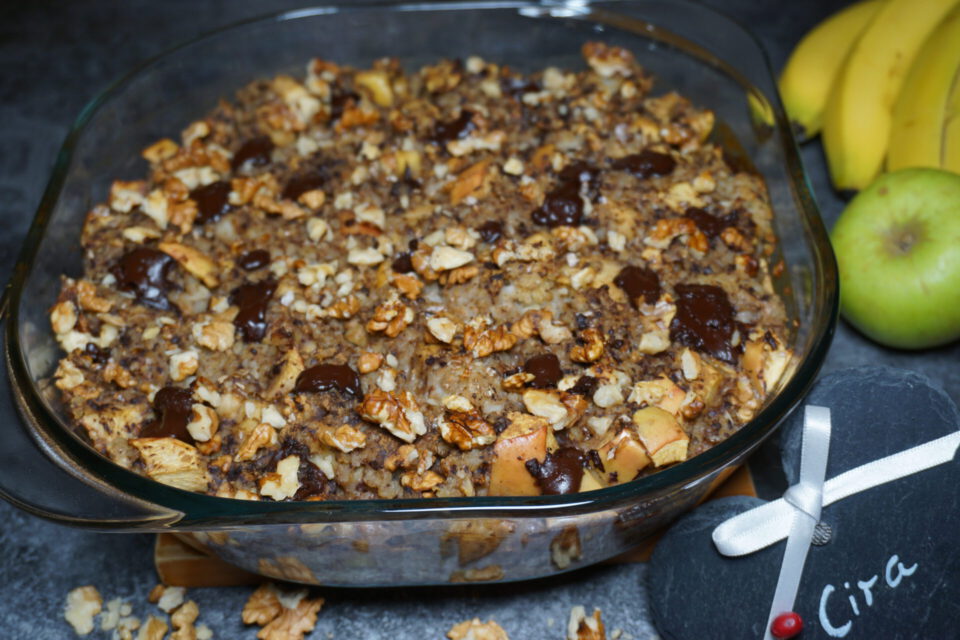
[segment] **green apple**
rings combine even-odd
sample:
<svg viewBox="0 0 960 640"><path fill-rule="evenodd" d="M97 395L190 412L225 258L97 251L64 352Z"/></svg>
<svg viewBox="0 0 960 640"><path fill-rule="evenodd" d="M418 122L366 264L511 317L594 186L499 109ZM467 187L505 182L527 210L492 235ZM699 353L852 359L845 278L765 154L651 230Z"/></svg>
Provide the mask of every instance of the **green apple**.
<svg viewBox="0 0 960 640"><path fill-rule="evenodd" d="M831 236L839 267L841 312L848 321L869 337L885 345L899 348L916 349L941 345L960 337L960 175L936 169L912 168L884 174L851 201L834 227Z"/></svg>

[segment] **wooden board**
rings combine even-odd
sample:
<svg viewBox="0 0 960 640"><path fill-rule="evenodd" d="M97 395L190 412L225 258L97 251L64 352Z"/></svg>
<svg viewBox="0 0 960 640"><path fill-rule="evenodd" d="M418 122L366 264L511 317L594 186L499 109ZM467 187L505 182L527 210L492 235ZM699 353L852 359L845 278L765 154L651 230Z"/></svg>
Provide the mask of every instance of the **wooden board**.
<svg viewBox="0 0 960 640"><path fill-rule="evenodd" d="M154 551L154 560L159 579L164 584L174 586L197 587L248 585L261 583L263 578L210 556L184 542L174 534L163 533L157 535ZM722 478L708 499L737 495L756 496L754 482L747 467L743 466ZM646 561L652 553L659 535L640 546L608 561L614 563Z"/></svg>

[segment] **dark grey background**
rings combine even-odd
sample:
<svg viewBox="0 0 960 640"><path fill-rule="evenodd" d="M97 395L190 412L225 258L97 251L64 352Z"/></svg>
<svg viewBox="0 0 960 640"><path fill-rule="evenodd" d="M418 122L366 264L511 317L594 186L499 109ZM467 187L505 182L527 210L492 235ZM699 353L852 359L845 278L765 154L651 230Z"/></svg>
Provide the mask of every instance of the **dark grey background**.
<svg viewBox="0 0 960 640"><path fill-rule="evenodd" d="M0 283L7 280L23 236L40 199L58 148L71 122L88 100L131 66L180 41L238 19L305 5L301 2L147 0L13 3L0 4L0 225ZM573 604L602 608L608 631L619 628L637 640L657 637L648 620L644 565L599 566L557 578L530 583L487 588L344 591L326 590L327 603L310 638L440 638L453 623L475 616L496 618L514 639L564 638L567 614ZM81 584L95 584L106 598L122 597L132 602L139 617L154 612L144 599L156 580L151 563L152 536L91 533L46 523L0 502L0 638L60 639L74 637L61 615L66 591ZM848 3L825 0L707 0L751 28L765 46L775 70L781 69L793 45L820 19ZM898 352L877 347L841 323L824 370L878 362L914 370L938 380L956 401L960 396L960 345L922 353ZM255 638L255 630L244 628L238 616L249 588L197 589L189 594L201 604L201 620L214 628L216 638ZM820 145L812 142L802 149L810 180L828 226L833 224L844 205L829 186ZM0 407L8 420L9 407Z"/></svg>

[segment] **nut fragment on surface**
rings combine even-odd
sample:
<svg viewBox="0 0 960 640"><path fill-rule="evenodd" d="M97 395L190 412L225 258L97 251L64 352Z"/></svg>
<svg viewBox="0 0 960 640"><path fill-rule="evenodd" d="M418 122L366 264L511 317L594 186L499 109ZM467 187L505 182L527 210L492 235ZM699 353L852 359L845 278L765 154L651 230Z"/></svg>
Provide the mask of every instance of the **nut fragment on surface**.
<svg viewBox="0 0 960 640"><path fill-rule="evenodd" d="M374 312L373 318L367 324L367 330L372 333L382 332L387 336L392 338L398 336L414 320L415 314L414 310L400 301L395 295L389 300L378 306Z"/></svg>
<svg viewBox="0 0 960 640"><path fill-rule="evenodd" d="M432 336L441 342L448 344L452 342L456 334L458 327L457 323L447 317L439 316L428 320L426 324L428 330Z"/></svg>
<svg viewBox="0 0 960 640"><path fill-rule="evenodd" d="M275 473L267 474L260 480L260 494L278 501L291 498L296 494L301 485L298 478L298 473L301 461L298 455L291 455L278 462Z"/></svg>
<svg viewBox="0 0 960 640"><path fill-rule="evenodd" d="M89 585L72 589L68 594L64 613L64 617L78 635L88 635L93 629L94 625L93 618L102 611L103 598L95 587Z"/></svg>
<svg viewBox="0 0 960 640"><path fill-rule="evenodd" d="M448 640L509 640L509 637L502 627L493 620L483 622L478 618L456 624L446 633Z"/></svg>
<svg viewBox="0 0 960 640"><path fill-rule="evenodd" d="M456 446L461 450L465 451L491 444L497 439L497 435L492 426L474 410L463 411L459 410L449 410L440 424L441 437L447 442Z"/></svg>
<svg viewBox="0 0 960 640"><path fill-rule="evenodd" d="M518 339L504 324L487 329L485 324L469 324L464 327L463 342L465 348L469 350L475 358L482 358L496 352L507 351L515 345Z"/></svg>
<svg viewBox="0 0 960 640"><path fill-rule="evenodd" d="M172 257L185 269L200 280L208 288L216 288L220 282L217 276L218 266L207 256L198 250L183 244L171 242L161 242L158 246L160 250Z"/></svg>
<svg viewBox="0 0 960 640"><path fill-rule="evenodd" d="M198 442L205 442L210 440L217 431L219 424L219 418L215 410L203 404L194 404L192 408L190 421L187 423L186 428L191 437Z"/></svg>
<svg viewBox="0 0 960 640"><path fill-rule="evenodd" d="M263 583L256 590L252 592L244 606L241 614L242 620L245 624L255 624L262 627L280 615L283 607L278 597L276 587L271 583Z"/></svg>
<svg viewBox="0 0 960 640"><path fill-rule="evenodd" d="M183 380L197 372L199 365L199 356L197 352L192 350L178 352L170 356L169 369L170 376L173 381L178 382Z"/></svg>
<svg viewBox="0 0 960 640"><path fill-rule="evenodd" d="M606 640L606 632L601 617L601 613L600 609L595 608L592 615L588 616L583 606L578 605L571 608L567 631L567 640Z"/></svg>
<svg viewBox="0 0 960 640"><path fill-rule="evenodd" d="M579 333L578 344L573 347L570 351L570 357L574 362L587 363L591 363L600 359L604 352L604 344L602 335L599 330L592 328L588 328Z"/></svg>
<svg viewBox="0 0 960 640"><path fill-rule="evenodd" d="M412 443L417 437L426 434L426 426L423 415L412 395L406 391L400 393L388 392L377 389L367 394L357 411L363 418L377 424L404 442Z"/></svg>
<svg viewBox="0 0 960 640"><path fill-rule="evenodd" d="M142 625L137 636L137 640L163 640L169 628L167 622L156 616L150 615Z"/></svg>
<svg viewBox="0 0 960 640"><path fill-rule="evenodd" d="M242 612L242 619L245 624L256 624L262 627L256 636L260 640L300 640L315 627L317 615L324 603L324 598L308 598L306 591L287 593L280 593L274 585L268 583L260 586L249 598Z"/></svg>
<svg viewBox="0 0 960 640"><path fill-rule="evenodd" d="M363 432L349 425L343 425L335 429L332 427L321 427L318 431L318 436L321 442L342 452L347 453L363 447L366 443L366 437Z"/></svg>

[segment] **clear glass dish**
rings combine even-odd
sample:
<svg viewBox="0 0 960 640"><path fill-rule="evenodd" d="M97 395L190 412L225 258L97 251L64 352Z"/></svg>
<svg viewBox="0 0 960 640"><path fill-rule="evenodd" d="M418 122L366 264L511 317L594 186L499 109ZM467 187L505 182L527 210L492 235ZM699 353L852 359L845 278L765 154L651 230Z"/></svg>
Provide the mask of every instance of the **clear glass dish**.
<svg viewBox="0 0 960 640"><path fill-rule="evenodd" d="M766 57L756 40L736 22L698 4L668 0L641 0L629 2L481 2L379 7L326 7L301 10L237 24L180 46L144 64L100 95L81 113L65 141L5 296L5 373L24 426L8 421L3 427L5 445L0 456L0 495L33 513L65 523L114 531L175 531L227 561L271 577L310 583L350 586L434 584L467 581L524 580L594 563L629 549L697 503L771 433L800 401L816 374L832 338L837 312L836 263L799 159ZM597 39L630 49L656 77L656 91L674 89L717 114L716 141L766 179L786 268L775 283L796 326L790 344L796 355L775 392L755 418L729 439L688 461L630 483L582 494L561 496L306 502L248 502L188 493L141 477L100 456L70 429L48 381L60 353L47 316L60 287L60 275L81 273L79 235L86 212L105 197L112 179L136 176L141 147L176 130L252 79L298 70L314 55L360 67L382 56L396 56L410 69L443 57L479 56L529 72L546 66L581 67L581 43Z"/></svg>

